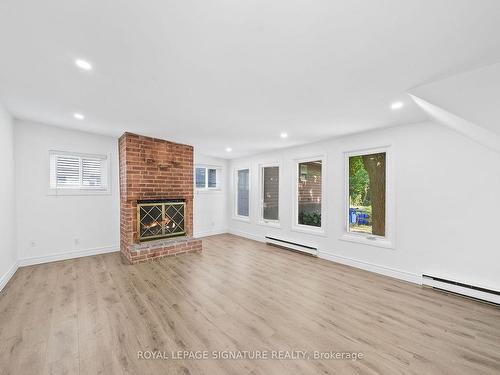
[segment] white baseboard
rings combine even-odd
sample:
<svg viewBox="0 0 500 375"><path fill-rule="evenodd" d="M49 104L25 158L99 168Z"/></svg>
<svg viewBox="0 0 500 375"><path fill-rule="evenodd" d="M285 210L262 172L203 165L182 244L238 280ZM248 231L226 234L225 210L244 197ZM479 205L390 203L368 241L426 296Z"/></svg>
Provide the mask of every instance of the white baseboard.
<svg viewBox="0 0 500 375"><path fill-rule="evenodd" d="M229 228L228 233L242 237L260 242L266 242L264 237L258 236L247 232L231 229L230 230Z"/></svg>
<svg viewBox="0 0 500 375"><path fill-rule="evenodd" d="M107 246L105 247L96 248L81 250L74 250L70 251L51 254L38 257L34 257L24 258L19 260L19 267L33 265L51 262L72 259L82 257L95 255L119 251L119 246Z"/></svg>
<svg viewBox="0 0 500 375"><path fill-rule="evenodd" d="M402 280L421 285L422 283L422 276L404 271L391 268L350 258L326 252L320 250L318 255L320 258L343 264L368 271L379 274Z"/></svg>
<svg viewBox="0 0 500 375"><path fill-rule="evenodd" d="M5 274L0 277L0 291L2 291L12 277L14 275L18 268L19 267L18 262L15 262L9 269Z"/></svg>
<svg viewBox="0 0 500 375"><path fill-rule="evenodd" d="M391 268L366 262L342 256L319 250L318 253L318 257L323 259L347 265L375 273L406 281L420 285L422 284L422 276L404 271ZM261 242L266 242L265 238L246 232L237 230L229 229L229 233L246 238Z"/></svg>
<svg viewBox="0 0 500 375"><path fill-rule="evenodd" d="M194 236L196 238L200 238L215 235L228 233L228 229L226 228L224 229L218 229L206 231L202 231L198 232L195 231Z"/></svg>

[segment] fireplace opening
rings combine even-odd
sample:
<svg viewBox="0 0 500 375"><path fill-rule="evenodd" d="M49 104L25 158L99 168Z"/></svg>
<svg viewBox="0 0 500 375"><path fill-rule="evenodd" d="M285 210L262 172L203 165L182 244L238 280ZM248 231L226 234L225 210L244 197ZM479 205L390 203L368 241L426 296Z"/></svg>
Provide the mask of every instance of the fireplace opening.
<svg viewBox="0 0 500 375"><path fill-rule="evenodd" d="M185 235L185 201L182 199L164 199L158 200L142 200L137 202L137 227L138 239L140 242L150 240Z"/></svg>

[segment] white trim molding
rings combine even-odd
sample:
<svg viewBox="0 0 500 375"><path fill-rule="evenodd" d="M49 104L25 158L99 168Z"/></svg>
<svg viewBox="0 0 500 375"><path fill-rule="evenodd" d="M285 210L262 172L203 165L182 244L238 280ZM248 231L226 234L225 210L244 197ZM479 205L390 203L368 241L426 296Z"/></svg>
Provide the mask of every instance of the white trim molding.
<svg viewBox="0 0 500 375"><path fill-rule="evenodd" d="M422 285L422 276L405 271L392 268L371 263L358 260L351 258L338 255L327 252L320 250L318 256L320 258L342 264L361 269L386 276L420 285Z"/></svg>
<svg viewBox="0 0 500 375"><path fill-rule="evenodd" d="M327 194L325 194L326 190L327 170L327 158L326 153L306 158L293 159L294 166L293 168L292 177L293 197L292 222L291 230L293 231L322 236L326 236L326 227L327 229L326 216ZM321 161L321 226L317 227L299 224L298 221L298 189L297 180L299 173L299 163L312 162L315 161Z"/></svg>
<svg viewBox="0 0 500 375"><path fill-rule="evenodd" d="M281 228L281 225L279 221L259 219L256 224L262 226L273 228Z"/></svg>
<svg viewBox="0 0 500 375"><path fill-rule="evenodd" d="M112 193L111 156L112 157L110 153L104 154L93 154L78 152L74 152L49 150L48 157L48 185L47 196L74 196L111 195ZM65 156L76 157L80 159L80 185L76 187L57 187L55 179L56 167L55 165L57 156ZM81 172L82 174L81 159L86 157L89 158L99 159L103 161L101 168L101 177L103 180L103 186L95 188L93 187L83 188L81 180L82 179Z"/></svg>
<svg viewBox="0 0 500 375"><path fill-rule="evenodd" d="M216 235L229 233L229 231L226 227L225 229L221 229L209 230L198 232L195 231L193 237L197 238L201 238Z"/></svg>
<svg viewBox="0 0 500 375"><path fill-rule="evenodd" d="M94 248L81 250L75 250L63 252L55 253L38 257L32 257L24 258L19 260L19 265L20 267L33 265L52 262L77 258L108 253L116 252L120 251L118 245L112 245L98 248Z"/></svg>
<svg viewBox="0 0 500 375"><path fill-rule="evenodd" d="M16 261L9 269L5 274L0 277L0 293L13 276L17 270L19 266L19 263Z"/></svg>
<svg viewBox="0 0 500 375"><path fill-rule="evenodd" d="M266 242L265 238L261 236L256 235L248 232L232 229L229 229L228 233L231 234L245 238L256 241L261 242Z"/></svg>
<svg viewBox="0 0 500 375"><path fill-rule="evenodd" d="M223 167L219 166L203 164L196 164L193 169L193 175L194 189L196 194L201 193L217 193L222 191L222 187L223 183L222 184ZM205 169L205 183L204 187L197 187L196 174L196 169ZM208 181L209 177L208 174L208 170L216 170L216 187L208 187Z"/></svg>
<svg viewBox="0 0 500 375"><path fill-rule="evenodd" d="M258 165L258 171L259 183L258 196L259 208L257 224L277 228L281 228L280 219L280 201L282 193L282 170L281 165L279 161L271 163L263 163ZM264 169L269 167L278 167L278 220L263 219L264 211Z"/></svg>
<svg viewBox="0 0 500 375"><path fill-rule="evenodd" d="M362 244L392 249L395 249L395 192L393 170L394 170L391 144L383 146L346 151L343 152L344 156L344 184L345 182L344 193L343 232L339 239L344 241L355 242ZM386 181L385 202L386 206L385 215L385 236L378 236L367 233L353 232L349 231L349 214L350 208L349 185L349 157L358 156L377 153L386 153Z"/></svg>
<svg viewBox="0 0 500 375"><path fill-rule="evenodd" d="M252 185L251 181L252 177L252 171L250 166L241 166L239 167L235 167L233 173L233 196L232 219L235 220L239 220L245 222L250 222L252 215L252 207L251 205L253 200L252 197ZM238 172L244 170L248 170L248 200L249 198L248 207L248 216L243 216L238 214L238 185L239 181Z"/></svg>
<svg viewBox="0 0 500 375"><path fill-rule="evenodd" d="M375 264L339 255L319 249L317 254L318 258L350 266L356 268L386 276L396 279L405 281L419 285L422 285L422 275ZM229 233L235 235L260 242L266 242L266 238L246 232L238 230L229 229Z"/></svg>
<svg viewBox="0 0 500 375"><path fill-rule="evenodd" d="M345 233L339 237L339 240L356 243L364 244L377 247L395 250L394 244L389 240L383 237L376 236L364 235L360 233Z"/></svg>

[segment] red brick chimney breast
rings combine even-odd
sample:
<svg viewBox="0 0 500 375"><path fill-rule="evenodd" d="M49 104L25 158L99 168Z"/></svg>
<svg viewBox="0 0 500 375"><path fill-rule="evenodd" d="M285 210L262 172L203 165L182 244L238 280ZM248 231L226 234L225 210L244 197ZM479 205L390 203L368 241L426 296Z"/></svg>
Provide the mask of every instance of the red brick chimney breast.
<svg viewBox="0 0 500 375"><path fill-rule="evenodd" d="M202 251L201 240L192 238L193 228L193 147L163 140L125 132L119 139L120 193L120 246L122 254L131 263L136 263L169 255L173 255L191 251ZM138 243L137 222L137 201L149 199L179 199L185 199L185 226L186 236L172 239L167 239Z"/></svg>

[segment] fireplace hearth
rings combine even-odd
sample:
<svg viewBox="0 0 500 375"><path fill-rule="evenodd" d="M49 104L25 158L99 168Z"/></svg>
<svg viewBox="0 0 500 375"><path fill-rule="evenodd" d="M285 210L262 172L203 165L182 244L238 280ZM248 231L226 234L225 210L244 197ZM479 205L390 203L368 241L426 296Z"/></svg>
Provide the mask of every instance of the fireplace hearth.
<svg viewBox="0 0 500 375"><path fill-rule="evenodd" d="M138 226L137 230L139 242L157 239L167 238L185 235L185 203L184 199L166 199L156 200L142 200L137 202L137 222Z"/></svg>

